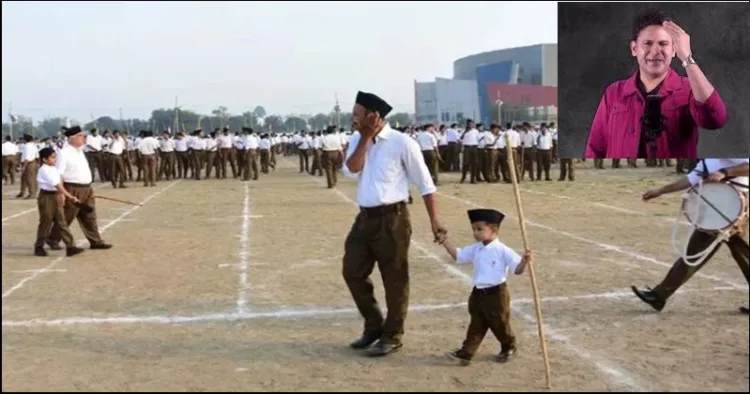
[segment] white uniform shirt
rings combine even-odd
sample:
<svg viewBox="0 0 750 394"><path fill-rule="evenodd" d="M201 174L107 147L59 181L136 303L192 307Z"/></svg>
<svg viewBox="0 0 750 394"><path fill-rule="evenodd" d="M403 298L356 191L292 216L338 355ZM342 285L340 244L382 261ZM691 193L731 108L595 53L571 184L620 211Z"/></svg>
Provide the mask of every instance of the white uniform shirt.
<svg viewBox="0 0 750 394"><path fill-rule="evenodd" d="M460 137L459 131L453 128L449 128L446 133L446 139L448 143L455 142L457 142Z"/></svg>
<svg viewBox="0 0 750 394"><path fill-rule="evenodd" d="M102 146L103 138L101 135L87 135L86 138L86 146L87 150L100 151L102 150ZM88 147L92 148L94 149L88 149L90 148Z"/></svg>
<svg viewBox="0 0 750 394"><path fill-rule="evenodd" d="M746 158L736 159L717 159L708 158L699 161L693 171L688 174L687 178L691 185L695 185L703 178L704 164L708 173L712 173L721 169L749 163L750 159ZM745 188L739 187L735 187L740 191L747 194L748 178L747 176L732 178L731 181L745 186Z"/></svg>
<svg viewBox="0 0 750 394"><path fill-rule="evenodd" d="M126 145L125 140L121 137L119 137L112 140L109 147L109 152L112 154L116 155L120 155L122 154L124 150Z"/></svg>
<svg viewBox="0 0 750 394"><path fill-rule="evenodd" d="M201 137L194 136L192 142L192 144L191 148L196 151L204 151L206 147L206 145L205 140Z"/></svg>
<svg viewBox="0 0 750 394"><path fill-rule="evenodd" d="M549 128L548 131L548 133L552 135L552 140L556 142L558 139L558 129L556 128Z"/></svg>
<svg viewBox="0 0 750 394"><path fill-rule="evenodd" d="M392 129L389 125L385 125L381 132L375 137L376 143L370 143L367 149L364 168L358 173L354 174L344 165L343 170L344 174L351 178L358 180L358 193L357 201L360 207L373 207L407 201L409 197L409 181L417 186L423 196L437 191L423 157L418 143L406 135ZM357 133L352 135L346 157L351 157L355 150L361 135Z"/></svg>
<svg viewBox="0 0 750 394"><path fill-rule="evenodd" d="M218 149L218 144L216 139L209 137L208 138L204 138L205 144L205 150L210 151L217 151Z"/></svg>
<svg viewBox="0 0 750 394"><path fill-rule="evenodd" d="M39 158L39 151L35 143L24 143L22 150L21 158L21 162L30 162L34 161Z"/></svg>
<svg viewBox="0 0 750 394"><path fill-rule="evenodd" d="M248 135L245 135L243 143L244 143L244 149L258 149L259 145L259 143L258 139L255 135L251 134L246 134Z"/></svg>
<svg viewBox="0 0 750 394"><path fill-rule="evenodd" d="M436 136L428 131L422 131L417 135L416 139L422 151L431 151L438 147L438 141Z"/></svg>
<svg viewBox="0 0 750 394"><path fill-rule="evenodd" d="M464 248L457 248L457 264L473 264L473 286L480 289L487 288L499 285L507 281L508 275L514 273L522 260L521 256L513 250L498 240L496 239L486 245L481 242L474 243Z"/></svg>
<svg viewBox="0 0 750 394"><path fill-rule="evenodd" d="M479 131L476 129L470 129L463 134L462 142L463 146L477 146L478 142L479 135Z"/></svg>
<svg viewBox="0 0 750 394"><path fill-rule="evenodd" d="M84 185L88 185L92 183L92 173L82 147L79 149L67 144L59 151L57 158L56 167L64 182Z"/></svg>
<svg viewBox="0 0 750 394"><path fill-rule="evenodd" d="M541 150L551 150L552 146L552 135L548 132L545 134L539 133L537 137L537 148Z"/></svg>
<svg viewBox="0 0 750 394"><path fill-rule="evenodd" d="M308 136L300 136L300 138L298 144L298 149L304 150L309 149L311 148L312 142L310 137Z"/></svg>
<svg viewBox="0 0 750 394"><path fill-rule="evenodd" d="M224 149L228 149L233 147L233 136L227 134L227 135L221 134L223 135L218 136L217 139L217 143L219 148Z"/></svg>
<svg viewBox="0 0 750 394"><path fill-rule="evenodd" d="M46 191L56 191L56 187L61 183L61 176L59 172L56 167L47 164L43 164L38 170L36 178L40 189Z"/></svg>
<svg viewBox="0 0 750 394"><path fill-rule="evenodd" d="M151 155L156 153L159 146L159 142L155 137L150 136L142 139L138 145L138 149L142 155Z"/></svg>
<svg viewBox="0 0 750 394"><path fill-rule="evenodd" d="M438 145L441 146L445 146L448 144L447 137L445 132L439 132L438 135Z"/></svg>
<svg viewBox="0 0 750 394"><path fill-rule="evenodd" d="M507 129L509 130L506 130L506 134L510 136L511 148L516 148L520 147L521 143L521 137L519 133L515 130L511 129Z"/></svg>
<svg viewBox="0 0 750 394"><path fill-rule="evenodd" d="M244 141L243 137L239 136L234 136L233 139L233 145L236 149L241 150L245 149L244 145Z"/></svg>
<svg viewBox="0 0 750 394"><path fill-rule="evenodd" d="M183 138L177 138L173 140L174 146L174 150L177 152L185 152L188 150L188 146L187 141L185 137L181 137Z"/></svg>
<svg viewBox="0 0 750 394"><path fill-rule="evenodd" d="M343 147L342 141L340 135L333 133L322 136L322 141L321 139L322 145L321 149L325 151L340 151Z"/></svg>
<svg viewBox="0 0 750 394"><path fill-rule="evenodd" d="M258 149L264 150L268 150L272 147L271 142L268 138L261 138L258 143Z"/></svg>
<svg viewBox="0 0 750 394"><path fill-rule="evenodd" d="M313 149L322 149L322 136L314 136L312 140L312 145Z"/></svg>
<svg viewBox="0 0 750 394"><path fill-rule="evenodd" d="M174 139L170 137L170 138L161 139L159 144L161 152L173 152L175 149Z"/></svg>
<svg viewBox="0 0 750 394"><path fill-rule="evenodd" d="M506 132L504 131L500 131L497 137L493 135L493 136L495 143L495 148L498 149L506 150Z"/></svg>
<svg viewBox="0 0 750 394"><path fill-rule="evenodd" d="M527 132L525 131L520 133L520 137L522 145L524 148L528 148L536 146L536 133L533 131L529 131Z"/></svg>
<svg viewBox="0 0 750 394"><path fill-rule="evenodd" d="M17 145L11 141L7 141L2 143L2 156L14 156L18 154L19 153L19 149Z"/></svg>

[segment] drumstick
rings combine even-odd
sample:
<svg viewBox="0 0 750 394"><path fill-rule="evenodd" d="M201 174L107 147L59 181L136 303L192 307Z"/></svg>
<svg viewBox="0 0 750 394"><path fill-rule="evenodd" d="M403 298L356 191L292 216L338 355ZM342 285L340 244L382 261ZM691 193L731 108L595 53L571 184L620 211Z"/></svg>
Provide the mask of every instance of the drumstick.
<svg viewBox="0 0 750 394"><path fill-rule="evenodd" d="M132 202L130 201L113 198L99 195L96 195L95 198L99 198L101 199L108 200L134 206L143 206L143 204L139 203Z"/></svg>
<svg viewBox="0 0 750 394"><path fill-rule="evenodd" d="M542 315L540 303L534 268L533 264L528 264L533 294L534 305L536 314L539 339L545 368L546 388L551 390L551 376L550 367L546 343L546 337L542 321ZM511 138L509 134L506 134L506 147L511 178L514 190L516 207L525 251L530 251L529 242L523 212L520 193L511 143Z"/></svg>

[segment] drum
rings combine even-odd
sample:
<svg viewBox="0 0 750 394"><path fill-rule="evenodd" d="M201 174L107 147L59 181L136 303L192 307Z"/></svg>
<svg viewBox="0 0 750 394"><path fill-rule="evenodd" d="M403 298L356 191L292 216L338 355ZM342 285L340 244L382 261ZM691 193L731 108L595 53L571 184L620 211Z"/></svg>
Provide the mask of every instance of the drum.
<svg viewBox="0 0 750 394"><path fill-rule="evenodd" d="M733 233L740 230L748 213L748 203L746 195L729 184L721 183L702 183L689 189L683 198L681 210L686 218L696 229L706 232L716 234L727 232Z"/></svg>

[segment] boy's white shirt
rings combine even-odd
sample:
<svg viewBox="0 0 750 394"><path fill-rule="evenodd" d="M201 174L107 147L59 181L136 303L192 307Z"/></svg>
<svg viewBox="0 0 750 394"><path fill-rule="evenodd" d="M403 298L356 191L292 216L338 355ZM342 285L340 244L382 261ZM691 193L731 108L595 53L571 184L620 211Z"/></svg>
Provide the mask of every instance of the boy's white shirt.
<svg viewBox="0 0 750 394"><path fill-rule="evenodd" d="M457 248L456 253L456 262L459 264L473 264L473 286L480 289L499 285L507 281L508 274L516 271L523 258L515 251L496 239L485 245L481 242L474 243L464 248Z"/></svg>

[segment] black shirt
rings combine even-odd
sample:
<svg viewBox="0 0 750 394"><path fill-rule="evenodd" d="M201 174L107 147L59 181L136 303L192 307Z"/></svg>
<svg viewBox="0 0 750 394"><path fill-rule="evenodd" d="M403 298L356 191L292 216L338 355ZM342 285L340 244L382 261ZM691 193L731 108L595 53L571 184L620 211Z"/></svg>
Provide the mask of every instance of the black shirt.
<svg viewBox="0 0 750 394"><path fill-rule="evenodd" d="M655 88L650 91L647 91L645 86L638 75L636 78L636 83L637 89L641 95L645 104L646 102L646 96L657 93L661 87L663 83L663 81L658 84ZM641 131L639 143L638 154L637 158L648 158L647 149L647 144L646 133Z"/></svg>

